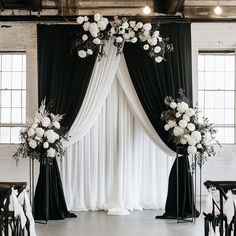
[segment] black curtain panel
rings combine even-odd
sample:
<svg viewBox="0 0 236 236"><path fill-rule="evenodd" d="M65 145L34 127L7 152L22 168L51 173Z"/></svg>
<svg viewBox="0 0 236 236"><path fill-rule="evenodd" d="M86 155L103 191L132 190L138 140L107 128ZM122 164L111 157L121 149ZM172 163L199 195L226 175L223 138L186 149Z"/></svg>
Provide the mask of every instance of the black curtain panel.
<svg viewBox="0 0 236 236"><path fill-rule="evenodd" d="M96 59L95 55L84 59L79 58L76 52L72 50L73 46L73 41L77 33L83 29L79 26L73 25L39 25L37 30L38 36L38 98L40 103L42 99L46 98L46 104L50 107L50 111L56 114L65 114L62 121L62 124L69 129L76 117L82 104L90 79ZM35 192L33 207L34 216L36 220L40 221L57 220L76 216L67 210L60 174L56 160L55 158L52 164L46 163L40 163L40 172Z"/></svg>
<svg viewBox="0 0 236 236"><path fill-rule="evenodd" d="M160 119L161 113L167 108L164 102L165 97L169 95L175 98L178 97L178 91L180 88L184 89L187 97L192 101L192 78L191 55L191 25L185 22L183 23L173 23L161 24L161 35L165 37L169 37L169 42L173 44L174 51L166 55L166 60L159 64L154 62L154 59L149 57L147 52L143 50L139 44L135 44L127 43L124 48L124 54L131 78L141 103L151 123L160 137L172 150L176 149L175 144L169 140L169 134L164 129L164 124ZM180 161L179 170L180 176L179 176L181 188L179 198L179 206L181 210L181 216L184 217L191 215L192 191L192 177L189 171L189 163L185 153L185 158L181 158ZM172 186L176 186L176 161L172 167L172 168L169 178L169 187L166 205L166 210L165 217L176 217L177 211L177 190Z"/></svg>

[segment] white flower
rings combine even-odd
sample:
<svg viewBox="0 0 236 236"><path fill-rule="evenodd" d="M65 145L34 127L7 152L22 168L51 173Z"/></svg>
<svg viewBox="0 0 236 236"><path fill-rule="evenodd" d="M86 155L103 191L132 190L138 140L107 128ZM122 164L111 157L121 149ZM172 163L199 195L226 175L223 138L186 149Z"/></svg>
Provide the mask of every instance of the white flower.
<svg viewBox="0 0 236 236"><path fill-rule="evenodd" d="M190 131L194 131L195 129L195 125L193 123L189 123L187 126L188 130Z"/></svg>
<svg viewBox="0 0 236 236"><path fill-rule="evenodd" d="M186 139L182 137L180 140L180 142L183 146L184 145L188 142L187 141Z"/></svg>
<svg viewBox="0 0 236 236"><path fill-rule="evenodd" d="M87 53L88 55L92 55L93 53L92 49L87 49Z"/></svg>
<svg viewBox="0 0 236 236"><path fill-rule="evenodd" d="M185 113L190 117L194 115L195 113L194 109L192 108L188 108L190 109L187 109Z"/></svg>
<svg viewBox="0 0 236 236"><path fill-rule="evenodd" d="M136 26L137 26L137 28L141 29L143 27L143 23L142 22L138 22Z"/></svg>
<svg viewBox="0 0 236 236"><path fill-rule="evenodd" d="M179 103L177 104L177 108L178 112L183 113L188 109L188 104L184 102Z"/></svg>
<svg viewBox="0 0 236 236"><path fill-rule="evenodd" d="M132 44L133 43L136 43L137 42L137 38L135 37L131 39Z"/></svg>
<svg viewBox="0 0 236 236"><path fill-rule="evenodd" d="M160 37L158 37L159 41L162 42L162 38Z"/></svg>
<svg viewBox="0 0 236 236"><path fill-rule="evenodd" d="M197 144L198 143L201 141L202 137L200 132L196 130L191 133L191 137L196 140Z"/></svg>
<svg viewBox="0 0 236 236"><path fill-rule="evenodd" d="M47 127L51 124L51 120L47 117L43 117L41 121L43 127Z"/></svg>
<svg viewBox="0 0 236 236"><path fill-rule="evenodd" d="M44 142L43 147L45 149L47 149L49 147L49 143L48 142Z"/></svg>
<svg viewBox="0 0 236 236"><path fill-rule="evenodd" d="M145 42L147 39L144 35L140 34L139 33L139 37L142 42Z"/></svg>
<svg viewBox="0 0 236 236"><path fill-rule="evenodd" d="M147 39L150 39L151 38L150 33L149 31L144 31L143 34Z"/></svg>
<svg viewBox="0 0 236 236"><path fill-rule="evenodd" d="M37 146L37 142L34 140L30 140L29 145L32 149L35 149Z"/></svg>
<svg viewBox="0 0 236 236"><path fill-rule="evenodd" d="M50 147L47 151L47 156L50 157L55 157L56 153L55 149Z"/></svg>
<svg viewBox="0 0 236 236"><path fill-rule="evenodd" d="M146 43L143 47L144 50L148 50L149 49L149 45L147 44Z"/></svg>
<svg viewBox="0 0 236 236"><path fill-rule="evenodd" d="M38 141L41 140L42 137L36 136L35 135L34 140Z"/></svg>
<svg viewBox="0 0 236 236"><path fill-rule="evenodd" d="M136 25L136 21L130 21L129 23L130 27L134 28Z"/></svg>
<svg viewBox="0 0 236 236"><path fill-rule="evenodd" d="M119 36L116 38L116 42L119 43L121 43L123 40L123 38Z"/></svg>
<svg viewBox="0 0 236 236"><path fill-rule="evenodd" d="M114 27L112 27L110 31L110 34L113 35L117 32L116 31Z"/></svg>
<svg viewBox="0 0 236 236"><path fill-rule="evenodd" d="M205 145L207 145L207 146L211 144L211 142L212 138L210 133L205 133L204 135L204 139L203 140Z"/></svg>
<svg viewBox="0 0 236 236"><path fill-rule="evenodd" d="M124 27L120 27L119 30L119 34L123 34L122 35L125 33L125 29L122 28Z"/></svg>
<svg viewBox="0 0 236 236"><path fill-rule="evenodd" d="M159 63L164 59L160 56L159 56L155 58L155 60L158 64Z"/></svg>
<svg viewBox="0 0 236 236"><path fill-rule="evenodd" d="M60 123L56 121L54 123L53 121L53 125L56 129L60 129Z"/></svg>
<svg viewBox="0 0 236 236"><path fill-rule="evenodd" d="M85 22L83 25L84 32L85 31L89 31L90 27L90 22Z"/></svg>
<svg viewBox="0 0 236 236"><path fill-rule="evenodd" d="M126 34L123 34L123 38L126 40L129 40L130 38L129 34L128 33L124 33Z"/></svg>
<svg viewBox="0 0 236 236"><path fill-rule="evenodd" d="M99 38L95 38L94 40L93 38L93 43L97 45L101 44L101 40Z"/></svg>
<svg viewBox="0 0 236 236"><path fill-rule="evenodd" d="M39 137L43 137L44 133L44 129L38 127L38 128L35 129L37 137L38 136Z"/></svg>
<svg viewBox="0 0 236 236"><path fill-rule="evenodd" d="M102 30L105 30L107 26L107 25L104 20L101 19L101 20L97 22L98 27Z"/></svg>
<svg viewBox="0 0 236 236"><path fill-rule="evenodd" d="M167 123L164 127L164 128L167 132L170 128L170 127Z"/></svg>
<svg viewBox="0 0 236 236"><path fill-rule="evenodd" d="M161 47L160 46L156 46L154 49L155 54L156 53L159 53L161 51Z"/></svg>
<svg viewBox="0 0 236 236"><path fill-rule="evenodd" d="M171 102L169 106L173 109L175 109L177 106L178 105L174 102Z"/></svg>
<svg viewBox="0 0 236 236"><path fill-rule="evenodd" d="M80 16L78 17L77 18L77 22L78 24L82 24L84 21L84 17Z"/></svg>
<svg viewBox="0 0 236 236"><path fill-rule="evenodd" d="M195 154L197 152L197 148L194 146L189 146L187 150L188 152L188 154Z"/></svg>
<svg viewBox="0 0 236 236"><path fill-rule="evenodd" d="M88 38L87 34L84 34L82 37L83 42L84 41L88 40Z"/></svg>
<svg viewBox="0 0 236 236"><path fill-rule="evenodd" d="M176 126L176 128L175 126L173 130L174 136L182 136L184 133L184 129L178 126Z"/></svg>
<svg viewBox="0 0 236 236"><path fill-rule="evenodd" d="M90 24L89 28L89 32L92 34L96 34L100 31L99 30L97 23L94 22Z"/></svg>
<svg viewBox="0 0 236 236"><path fill-rule="evenodd" d="M87 55L86 51L82 50L79 50L78 52L78 56L81 58L85 58Z"/></svg>
<svg viewBox="0 0 236 236"><path fill-rule="evenodd" d="M49 143L54 143L58 138L59 140L59 135L51 129L49 130L47 130L44 134L44 135L47 139Z"/></svg>
<svg viewBox="0 0 236 236"><path fill-rule="evenodd" d="M134 27L134 31L138 31L139 28L136 26Z"/></svg>
<svg viewBox="0 0 236 236"><path fill-rule="evenodd" d="M176 121L172 120L170 120L169 119L168 124L170 127L171 128L177 126Z"/></svg>
<svg viewBox="0 0 236 236"><path fill-rule="evenodd" d="M181 113L177 112L175 115L176 117L177 118L181 117Z"/></svg>
<svg viewBox="0 0 236 236"><path fill-rule="evenodd" d="M130 32L128 33L131 38L135 37L135 32L131 30L132 31L128 31Z"/></svg>
<svg viewBox="0 0 236 236"><path fill-rule="evenodd" d="M91 33L92 37L96 38L98 35L98 33L93 32Z"/></svg>
<svg viewBox="0 0 236 236"><path fill-rule="evenodd" d="M89 19L87 16L84 16L84 20L86 23Z"/></svg>
<svg viewBox="0 0 236 236"><path fill-rule="evenodd" d="M181 128L185 128L187 126L187 122L184 120L180 120L179 123L178 123Z"/></svg>
<svg viewBox="0 0 236 236"><path fill-rule="evenodd" d="M34 123L32 126L33 129L37 128L38 124L39 123Z"/></svg>
<svg viewBox="0 0 236 236"><path fill-rule="evenodd" d="M155 46L157 43L157 39L155 38L150 38L149 37L148 42L151 46Z"/></svg>
<svg viewBox="0 0 236 236"><path fill-rule="evenodd" d="M94 21L99 21L101 19L101 15L98 13L97 12L94 16Z"/></svg>
<svg viewBox="0 0 236 236"><path fill-rule="evenodd" d="M184 119L187 123L188 122L190 121L190 117L186 114L183 115L183 121Z"/></svg>
<svg viewBox="0 0 236 236"><path fill-rule="evenodd" d="M159 31L154 31L153 35L154 37L158 37L160 33Z"/></svg>
<svg viewBox="0 0 236 236"><path fill-rule="evenodd" d="M202 145L200 144L198 144L197 147L199 149L203 149Z"/></svg>
<svg viewBox="0 0 236 236"><path fill-rule="evenodd" d="M197 142L196 141L195 139L194 139L190 136L187 141L189 142L187 143L191 146L195 146Z"/></svg>
<svg viewBox="0 0 236 236"><path fill-rule="evenodd" d="M127 29L129 27L129 23L127 21L122 24L123 29Z"/></svg>
<svg viewBox="0 0 236 236"><path fill-rule="evenodd" d="M34 135L35 133L35 129L31 128L28 130L28 136L30 137Z"/></svg>
<svg viewBox="0 0 236 236"><path fill-rule="evenodd" d="M152 27L153 26L149 23L145 23L143 26L143 29L147 31L150 31Z"/></svg>

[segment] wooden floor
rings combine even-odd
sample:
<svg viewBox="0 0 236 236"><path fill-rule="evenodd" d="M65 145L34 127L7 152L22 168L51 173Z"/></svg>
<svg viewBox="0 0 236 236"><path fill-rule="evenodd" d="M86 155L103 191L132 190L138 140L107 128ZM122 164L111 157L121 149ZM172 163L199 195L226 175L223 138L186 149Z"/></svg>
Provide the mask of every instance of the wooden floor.
<svg viewBox="0 0 236 236"><path fill-rule="evenodd" d="M156 220L154 216L159 215L163 212L151 210L144 210L142 211L137 211L131 212L131 214L127 216L108 216L106 212L101 211L97 212L83 212L77 213L78 218L67 219L60 221L49 221L47 225L36 224L36 231L38 236L110 236L180 236L204 236L203 225L203 218L202 216L196 220L195 224L191 223L181 223L177 224L175 220Z"/></svg>

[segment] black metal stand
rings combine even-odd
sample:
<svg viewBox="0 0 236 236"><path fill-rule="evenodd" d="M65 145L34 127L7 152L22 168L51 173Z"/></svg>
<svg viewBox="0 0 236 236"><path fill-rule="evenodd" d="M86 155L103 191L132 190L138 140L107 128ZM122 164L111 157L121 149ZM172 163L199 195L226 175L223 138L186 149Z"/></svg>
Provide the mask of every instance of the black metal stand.
<svg viewBox="0 0 236 236"><path fill-rule="evenodd" d="M34 159L29 158L29 172L30 188L30 202L32 206L34 195L34 189L35 191L34 182Z"/></svg>

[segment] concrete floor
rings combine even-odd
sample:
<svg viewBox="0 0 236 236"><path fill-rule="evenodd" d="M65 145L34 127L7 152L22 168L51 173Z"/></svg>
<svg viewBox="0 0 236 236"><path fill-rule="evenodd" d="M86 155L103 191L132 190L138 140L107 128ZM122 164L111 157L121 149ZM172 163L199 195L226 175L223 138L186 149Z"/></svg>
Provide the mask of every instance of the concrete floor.
<svg viewBox="0 0 236 236"><path fill-rule="evenodd" d="M151 210L144 210L142 211L135 211L130 213L132 214L125 216L108 216L106 212L101 211L97 212L81 212L77 214L79 218L73 218L60 221L49 221L47 225L40 224L36 224L36 231L38 236L107 236L176 236L204 236L203 225L203 219L202 215L199 219L197 219L195 224L191 223L181 223L177 224L175 220L156 220L154 216L159 215L163 212Z"/></svg>

